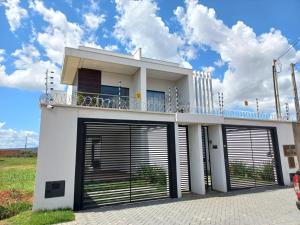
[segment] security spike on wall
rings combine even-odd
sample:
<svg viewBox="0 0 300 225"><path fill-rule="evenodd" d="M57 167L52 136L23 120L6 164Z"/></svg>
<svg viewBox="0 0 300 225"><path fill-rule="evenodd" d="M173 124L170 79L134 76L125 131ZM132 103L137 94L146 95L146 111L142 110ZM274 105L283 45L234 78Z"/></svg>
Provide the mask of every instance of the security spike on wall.
<svg viewBox="0 0 300 225"><path fill-rule="evenodd" d="M196 101L196 112L202 114L213 113L214 111L213 97L213 93L212 82L211 73L206 71L194 71L193 74L193 79L195 91Z"/></svg>

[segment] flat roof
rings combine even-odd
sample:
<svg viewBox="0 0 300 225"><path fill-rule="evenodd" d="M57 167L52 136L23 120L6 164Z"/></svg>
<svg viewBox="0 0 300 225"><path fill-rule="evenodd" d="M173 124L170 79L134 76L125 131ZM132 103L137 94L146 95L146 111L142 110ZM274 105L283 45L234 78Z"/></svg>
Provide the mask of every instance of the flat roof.
<svg viewBox="0 0 300 225"><path fill-rule="evenodd" d="M105 50L88 47L81 46L78 48L74 48L66 47L65 50L63 65L61 76L61 82L65 84L72 84L79 68L85 68L96 69L104 71L111 72L127 74L134 74L139 68L144 67L147 69L152 70L163 71L170 74L185 75L192 75L192 69L181 67L178 63L169 62L161 60L146 58L141 56L141 50L136 51L133 55L128 55Z"/></svg>

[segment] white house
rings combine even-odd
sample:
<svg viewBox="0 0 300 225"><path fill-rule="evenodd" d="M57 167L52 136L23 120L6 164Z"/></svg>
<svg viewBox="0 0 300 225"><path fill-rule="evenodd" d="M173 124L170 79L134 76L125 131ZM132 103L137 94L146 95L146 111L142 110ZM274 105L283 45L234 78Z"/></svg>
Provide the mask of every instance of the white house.
<svg viewBox="0 0 300 225"><path fill-rule="evenodd" d="M67 93L53 92L41 98L41 114L40 141L38 153L36 182L33 210L63 208L68 207L77 210L106 205L164 198L181 198L184 191L203 195L210 190L225 192L243 188L250 188L269 185L290 185L290 174L295 172L298 163L291 150L295 144L292 123L286 120L273 120L254 113L254 117L230 115L221 109L214 109L212 88L210 78L202 74L196 74L190 69L181 67L177 64L143 57L140 48L134 55L126 55L85 47L66 48L61 78L61 82L68 85Z"/></svg>

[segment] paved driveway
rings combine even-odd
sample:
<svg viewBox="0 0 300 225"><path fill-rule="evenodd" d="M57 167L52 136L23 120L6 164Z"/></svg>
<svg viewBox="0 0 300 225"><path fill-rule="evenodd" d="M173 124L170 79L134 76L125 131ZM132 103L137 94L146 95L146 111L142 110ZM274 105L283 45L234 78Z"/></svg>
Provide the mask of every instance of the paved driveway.
<svg viewBox="0 0 300 225"><path fill-rule="evenodd" d="M149 224L153 225L180 224L239 225L265 225L269 224L288 225L300 225L300 211L297 210L295 203L295 195L293 189L289 188L271 188L267 189L238 191L225 194L215 193L210 193L207 197L202 197L195 195L185 197L180 200L163 200L118 206L100 208L76 213L76 222L67 223L68 225L87 224L91 225L96 224L116 224L121 225L125 224L140 225Z"/></svg>

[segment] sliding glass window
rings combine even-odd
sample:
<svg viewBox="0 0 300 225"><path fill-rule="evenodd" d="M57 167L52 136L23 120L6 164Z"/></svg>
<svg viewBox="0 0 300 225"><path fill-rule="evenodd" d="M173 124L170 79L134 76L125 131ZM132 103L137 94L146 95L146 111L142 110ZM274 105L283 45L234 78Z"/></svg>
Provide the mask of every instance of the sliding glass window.
<svg viewBox="0 0 300 225"><path fill-rule="evenodd" d="M102 101L102 105L105 107L112 108L116 108L129 109L129 88L113 86L103 85L101 85L100 97L100 101Z"/></svg>
<svg viewBox="0 0 300 225"><path fill-rule="evenodd" d="M165 93L160 91L157 91L147 90L147 109L148 111L161 112L165 112Z"/></svg>

